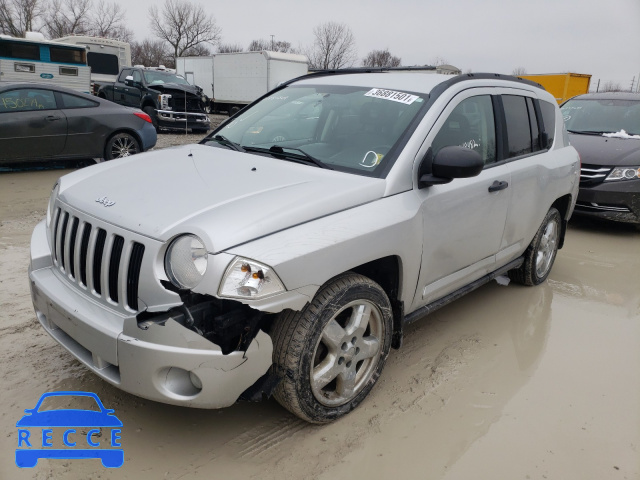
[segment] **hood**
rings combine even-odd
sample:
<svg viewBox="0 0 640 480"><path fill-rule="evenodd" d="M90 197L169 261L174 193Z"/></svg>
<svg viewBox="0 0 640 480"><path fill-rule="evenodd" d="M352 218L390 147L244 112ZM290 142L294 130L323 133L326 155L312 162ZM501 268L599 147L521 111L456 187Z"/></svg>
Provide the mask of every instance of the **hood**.
<svg viewBox="0 0 640 480"><path fill-rule="evenodd" d="M570 142L576 149L580 155L582 164L586 164L606 166L629 166L640 165L640 140L636 139L614 138L609 138L598 135L570 134Z"/></svg>
<svg viewBox="0 0 640 480"><path fill-rule="evenodd" d="M178 91L183 92L190 93L197 96L197 97L201 97L203 91L200 87L192 85L188 85L172 83L164 83L166 84L153 85L148 88L158 91L162 93L168 93Z"/></svg>
<svg viewBox="0 0 640 480"><path fill-rule="evenodd" d="M385 180L323 169L267 157L202 145L189 145L137 155L121 160L114 160L80 170L60 178L60 200L90 215L135 232L163 241L183 233L192 233L201 237L210 252L216 253L237 245L302 223L381 198L385 190Z"/></svg>

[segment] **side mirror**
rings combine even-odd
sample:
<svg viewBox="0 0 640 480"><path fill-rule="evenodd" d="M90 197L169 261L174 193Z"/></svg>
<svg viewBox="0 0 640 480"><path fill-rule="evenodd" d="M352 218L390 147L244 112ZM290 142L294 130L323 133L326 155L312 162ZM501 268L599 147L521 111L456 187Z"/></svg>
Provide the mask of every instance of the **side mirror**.
<svg viewBox="0 0 640 480"><path fill-rule="evenodd" d="M124 82L126 86L133 86L134 82L133 80L133 76L128 76L125 78L125 82Z"/></svg>
<svg viewBox="0 0 640 480"><path fill-rule="evenodd" d="M473 150L464 147L456 146L448 146L443 148L436 154L431 166L431 173L422 175L419 179L419 188L423 188L428 186L448 183L455 178L469 178L479 175L484 166L484 162L480 154Z"/></svg>

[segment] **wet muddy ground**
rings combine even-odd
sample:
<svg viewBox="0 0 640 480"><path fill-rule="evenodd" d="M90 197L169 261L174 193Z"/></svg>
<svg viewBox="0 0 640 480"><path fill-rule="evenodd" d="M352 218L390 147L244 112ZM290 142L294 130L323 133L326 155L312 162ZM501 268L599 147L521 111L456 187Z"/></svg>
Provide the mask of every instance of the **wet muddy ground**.
<svg viewBox="0 0 640 480"><path fill-rule="evenodd" d="M571 222L564 250L560 251L549 280L537 287L487 285L408 328L402 350L392 351L382 377L367 400L346 418L327 426L311 426L290 415L273 400L257 404L241 403L223 410L205 411L158 404L123 393L86 370L40 328L31 305L27 277L29 238L34 225L43 218L50 189L62 170L0 173L0 479L304 479L356 479L640 479L640 233L631 227L586 221ZM122 469L104 469L98 460L41 460L34 469L18 469L13 461L18 438L16 422L46 391L79 390L95 392L123 423L122 440L126 460Z"/></svg>

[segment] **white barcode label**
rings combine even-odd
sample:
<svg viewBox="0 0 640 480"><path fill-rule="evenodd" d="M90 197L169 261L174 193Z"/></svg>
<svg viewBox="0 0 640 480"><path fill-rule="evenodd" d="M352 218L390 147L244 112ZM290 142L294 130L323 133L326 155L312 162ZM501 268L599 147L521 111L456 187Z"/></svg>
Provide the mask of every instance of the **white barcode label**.
<svg viewBox="0 0 640 480"><path fill-rule="evenodd" d="M388 90L384 89L374 88L366 93L365 96L384 99L393 101L409 105L411 104L419 98L418 96L402 92Z"/></svg>

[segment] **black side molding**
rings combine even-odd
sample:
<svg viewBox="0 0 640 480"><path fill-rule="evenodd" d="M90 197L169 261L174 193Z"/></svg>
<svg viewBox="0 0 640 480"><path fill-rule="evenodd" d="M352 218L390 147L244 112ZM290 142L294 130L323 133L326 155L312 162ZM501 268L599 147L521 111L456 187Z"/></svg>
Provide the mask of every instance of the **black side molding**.
<svg viewBox="0 0 640 480"><path fill-rule="evenodd" d="M506 273L510 270L520 267L524 261L524 257L522 256L504 266L457 290L448 295L437 300L405 316L403 322L405 325L413 323L421 318L430 314L450 303L473 291L483 285Z"/></svg>

